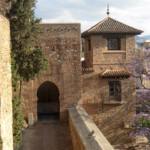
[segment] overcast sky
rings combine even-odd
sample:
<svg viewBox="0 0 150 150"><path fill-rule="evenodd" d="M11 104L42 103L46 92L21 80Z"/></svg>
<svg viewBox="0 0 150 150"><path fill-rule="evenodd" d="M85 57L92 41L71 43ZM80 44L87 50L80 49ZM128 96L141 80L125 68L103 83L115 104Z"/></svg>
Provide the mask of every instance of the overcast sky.
<svg viewBox="0 0 150 150"><path fill-rule="evenodd" d="M87 29L104 18L106 17L106 7L108 2L110 5L110 16L113 18L132 26L140 29L144 31L144 35L150 35L150 0L38 0L36 8L36 16L42 18L43 22L53 23L56 22L76 22L81 23L82 31L86 30Z"/></svg>

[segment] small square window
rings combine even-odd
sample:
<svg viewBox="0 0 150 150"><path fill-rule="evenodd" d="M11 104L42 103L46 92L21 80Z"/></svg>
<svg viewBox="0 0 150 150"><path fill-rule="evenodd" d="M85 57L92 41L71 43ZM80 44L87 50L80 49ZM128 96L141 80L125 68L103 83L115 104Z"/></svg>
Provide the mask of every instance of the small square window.
<svg viewBox="0 0 150 150"><path fill-rule="evenodd" d="M120 50L121 48L120 42L120 38L108 38L107 40L107 44L108 50Z"/></svg>

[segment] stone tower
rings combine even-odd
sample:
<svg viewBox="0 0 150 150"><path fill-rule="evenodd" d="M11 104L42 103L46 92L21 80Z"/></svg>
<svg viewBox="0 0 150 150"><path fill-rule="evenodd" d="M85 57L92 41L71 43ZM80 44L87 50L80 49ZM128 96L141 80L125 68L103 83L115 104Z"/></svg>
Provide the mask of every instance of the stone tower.
<svg viewBox="0 0 150 150"><path fill-rule="evenodd" d="M42 49L48 61L48 69L43 72L34 80L28 83L24 83L23 97L24 101L23 102L24 109L26 117L30 116L34 116L35 120L41 115L58 114L61 120L65 120L67 113L67 108L71 107L76 104L77 104L80 98L81 92L81 72L80 53L81 49L80 44L81 46L80 24L41 24L41 33L38 39L39 45Z"/></svg>

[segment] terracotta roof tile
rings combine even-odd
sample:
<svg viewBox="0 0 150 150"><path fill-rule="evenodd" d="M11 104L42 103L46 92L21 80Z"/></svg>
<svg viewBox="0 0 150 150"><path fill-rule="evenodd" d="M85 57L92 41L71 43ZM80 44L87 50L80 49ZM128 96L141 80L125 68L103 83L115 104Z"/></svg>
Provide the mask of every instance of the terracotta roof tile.
<svg viewBox="0 0 150 150"><path fill-rule="evenodd" d="M127 78L130 77L131 74L130 74L128 70L124 69L117 69L113 70L111 69L107 69L101 73L100 76L100 77L105 78L114 78L123 77Z"/></svg>
<svg viewBox="0 0 150 150"><path fill-rule="evenodd" d="M88 36L86 35L96 34L117 33L132 34L141 34L143 31L132 27L120 22L116 20L111 18L112 17L108 17L106 18L100 22L96 24L96 25L92 27L88 30L84 32L83 32L82 36Z"/></svg>

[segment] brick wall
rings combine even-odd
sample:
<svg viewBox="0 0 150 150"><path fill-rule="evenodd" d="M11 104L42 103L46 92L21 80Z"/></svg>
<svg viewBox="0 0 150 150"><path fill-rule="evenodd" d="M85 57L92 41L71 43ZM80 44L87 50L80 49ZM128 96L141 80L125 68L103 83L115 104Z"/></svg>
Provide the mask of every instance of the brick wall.
<svg viewBox="0 0 150 150"><path fill-rule="evenodd" d="M35 80L28 82L30 83L25 83L23 89L23 102L24 110L27 117L29 113L33 113L36 119L37 111L37 91L39 87L42 83L46 81L50 81L52 82L58 87L60 95L59 100L60 98L60 117L63 118L66 116L66 112L67 108L72 106L73 104L77 103L80 98L81 92L81 74L80 51L81 48L80 45L81 40L80 29L80 24L41 24L41 33L39 37L39 46L42 48L45 55L48 61L48 69L40 74Z"/></svg>
<svg viewBox="0 0 150 150"><path fill-rule="evenodd" d="M0 131L2 143L2 150L13 150L13 145L12 128L12 95L11 76L11 68L10 49L10 34L9 23L7 19L0 15L0 55Z"/></svg>

